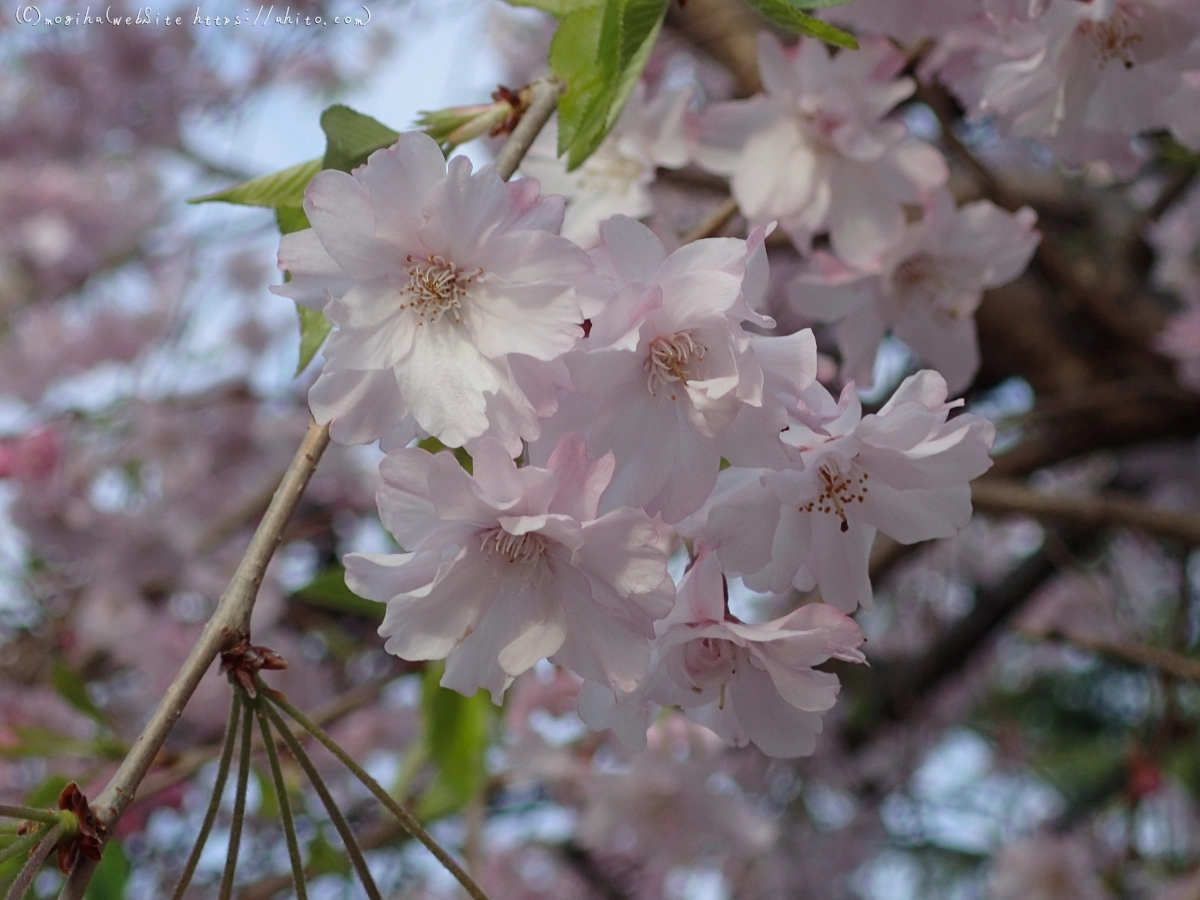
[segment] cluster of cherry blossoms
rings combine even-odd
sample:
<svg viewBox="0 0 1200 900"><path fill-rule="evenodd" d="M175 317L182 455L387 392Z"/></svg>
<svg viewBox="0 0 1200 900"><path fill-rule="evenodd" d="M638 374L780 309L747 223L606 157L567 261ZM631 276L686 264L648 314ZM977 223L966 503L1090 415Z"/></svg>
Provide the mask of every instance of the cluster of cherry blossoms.
<svg viewBox="0 0 1200 900"><path fill-rule="evenodd" d="M1036 239L1028 210L1014 216L982 203L957 211L939 188L947 173L938 153L883 116L913 89L883 45L830 60L821 44L806 41L792 55L766 36L760 41L771 97L686 110L687 94L661 93L645 108L639 92L606 145L578 173L556 175L547 154L530 164L574 198L543 194L533 176L505 184L489 166L475 172L464 157L446 161L432 137L409 132L350 174L326 170L311 180L304 204L312 228L283 236L278 263L291 277L273 290L325 315L336 325L309 402L340 443L382 442L380 517L404 552L346 555L347 583L357 594L386 603L386 649L409 660L446 659L443 685L467 694L486 688L498 702L514 678L545 658L580 676L580 717L638 747L658 709L674 705L730 742L786 757L810 753L838 689L837 677L814 669L831 658L862 663L862 634L847 614L872 600L866 560L877 529L904 543L954 535L971 516L969 481L987 470L994 428L979 416L951 414L946 378L932 370L911 376L878 413L864 415L852 380L835 396L817 380L818 357L811 329L781 335L764 310L770 277L765 242L777 223L801 247L826 230L842 260L817 258L796 284L797 303L840 304L859 343L865 317L878 345L885 323L899 331L938 322L930 347L955 338L960 356L975 349L970 315L983 289L1019 275ZM690 158L732 175L734 192L752 226L748 238L704 238L670 251L650 229L620 212L646 215L638 190L659 163L679 166ZM744 623L729 609L727 576L767 593L820 590L822 598L772 622ZM470 472L451 454L409 446L424 435L472 454ZM959 390L975 371L977 350L966 365L947 365ZM693 554L678 586L667 565L677 553ZM764 153L783 185L753 175ZM905 205L923 205L926 218L908 226ZM805 292L813 273L835 269L817 291ZM565 217L586 248L560 235ZM842 289L852 300L823 301Z"/></svg>

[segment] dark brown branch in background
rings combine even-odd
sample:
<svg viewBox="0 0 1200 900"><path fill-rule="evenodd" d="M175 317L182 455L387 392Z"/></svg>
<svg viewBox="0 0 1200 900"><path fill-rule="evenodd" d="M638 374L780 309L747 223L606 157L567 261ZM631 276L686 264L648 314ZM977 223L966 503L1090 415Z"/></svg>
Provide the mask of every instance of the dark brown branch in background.
<svg viewBox="0 0 1200 900"><path fill-rule="evenodd" d="M976 509L1024 514L1039 519L1070 522L1078 525L1128 527L1140 529L1161 537L1178 540L1189 546L1200 545L1200 516L1155 508L1135 500L1107 495L1081 496L1043 493L1032 490L1017 482L999 479L983 478L972 483L972 501Z"/></svg>

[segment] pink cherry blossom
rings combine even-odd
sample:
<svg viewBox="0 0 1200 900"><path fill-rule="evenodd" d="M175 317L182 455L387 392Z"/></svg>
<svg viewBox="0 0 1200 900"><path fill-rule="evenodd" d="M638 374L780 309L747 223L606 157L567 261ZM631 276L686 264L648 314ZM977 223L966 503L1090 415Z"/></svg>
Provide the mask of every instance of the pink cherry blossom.
<svg viewBox="0 0 1200 900"><path fill-rule="evenodd" d="M978 14L981 4L962 0L855 0L855 2L822 11L821 18L844 27L851 27L858 33L881 34L905 43L913 43L924 38L938 38L952 27L965 23Z"/></svg>
<svg viewBox="0 0 1200 900"><path fill-rule="evenodd" d="M765 33L758 36L759 62L766 93L747 100L712 104L698 118L695 157L704 168L732 177L732 190L743 213L756 225L776 220L802 251L817 232L829 231L835 253L844 260L860 267L869 265L901 238L905 221L903 204L920 202L927 191L945 182L948 170L939 152L929 144L909 138L904 124L883 117L915 90L912 79L895 77L904 65L904 55L884 38L863 38L860 50L831 57L823 42L805 38L794 50L785 50L776 38Z"/></svg>
<svg viewBox="0 0 1200 900"><path fill-rule="evenodd" d="M1159 350L1178 361L1177 374L1180 382L1195 390L1200 390L1200 291L1192 296L1187 306L1181 311L1169 318L1163 331L1159 334L1156 343Z"/></svg>
<svg viewBox="0 0 1200 900"><path fill-rule="evenodd" d="M648 187L655 179L657 167L680 168L688 162L689 150L683 129L683 117L691 97L691 89L667 90L647 101L643 84L639 82L615 126L597 150L576 171L566 172L566 159L557 157L557 127L549 127L543 130L522 163L521 173L538 179L545 192L565 195L568 200L561 234L582 246L590 247L599 241L599 224L610 216L619 214L641 219L651 214L655 208Z"/></svg>
<svg viewBox="0 0 1200 900"><path fill-rule="evenodd" d="M1057 836L1043 834L1010 844L997 853L989 881L990 895L995 900L1062 900L1069 897L1073 900L1110 900L1111 894L1097 874L1092 855L1079 840L1069 835Z"/></svg>
<svg viewBox="0 0 1200 900"><path fill-rule="evenodd" d="M1193 188L1147 229L1147 238L1156 254L1153 276L1156 283L1169 290L1182 293L1200 289L1200 188Z"/></svg>
<svg viewBox="0 0 1200 900"><path fill-rule="evenodd" d="M472 175L470 160L457 156L447 164L433 139L417 131L403 135L394 147L376 152L352 175L328 169L316 175L306 191L305 209L313 228L283 236L278 263L293 277L273 291L325 312L337 327L325 349L326 365L309 396L317 420L331 423L331 436L345 443L363 443L401 431L408 412L422 429L453 447L488 433L501 440L512 454L520 453L521 440L538 437L538 412L515 371L525 366L521 359L549 362L571 348L582 333L582 317L571 283L590 269L585 253L555 233L562 219L562 198L541 198L534 179L505 185L489 166Z"/></svg>
<svg viewBox="0 0 1200 900"><path fill-rule="evenodd" d="M949 412L963 401L948 402L945 379L928 369L906 379L879 413L863 416L853 382L845 387L835 410L826 410L806 424L799 416L782 436L804 467L773 471L731 468L721 473L711 499L700 512L677 526L681 534L714 543L725 572L744 576L749 587L766 592L820 589L825 600L848 613L872 600L867 560L877 529L904 544L955 535L971 516L969 480L990 468L988 453L996 432L990 421L968 413L947 421ZM817 395L825 389L815 383L807 393Z"/></svg>
<svg viewBox="0 0 1200 900"><path fill-rule="evenodd" d="M584 433L592 456L613 452L617 468L601 508L642 507L672 523L698 508L709 494L719 468L723 435L744 407L762 407L764 375L743 322L772 324L748 307L743 292L748 257L760 253L761 232L747 241L728 238L699 240L668 255L651 231L634 220L617 215L601 226L602 243L591 252L598 272L584 307L591 315L591 332L566 359L576 391L561 399L555 427ZM764 339L793 344L798 355L782 362L794 369L793 380L810 380L815 370L815 346L789 338ZM534 460L548 452L546 439L532 449Z"/></svg>
<svg viewBox="0 0 1200 900"><path fill-rule="evenodd" d="M666 571L666 531L642 512L624 508L597 517L597 504L613 472L613 459L588 460L582 438L569 434L558 443L545 468L517 467L499 442L483 438L475 448L473 475L467 475L448 451L433 456L418 448L390 452L381 465L384 484L378 495L381 521L409 553L346 555L347 583L357 594L389 604L380 634L387 638L385 649L407 660L447 659L442 684L469 695L483 686L498 703L512 679L546 657L589 679L628 691L646 673L654 620L668 614L675 589Z"/></svg>
<svg viewBox="0 0 1200 900"><path fill-rule="evenodd" d="M978 201L957 209L948 190L935 191L926 218L906 226L901 242L884 253L878 273L864 274L844 266L827 254L817 253L813 265L790 285L790 300L799 311L822 322L836 322L843 377L871 386L876 351L885 333L890 330L946 378L951 394L959 394L971 383L980 363L974 316L985 290L1010 282L1024 270L1040 237L1032 227L1037 215L1026 206L1013 215L986 201Z"/></svg>
<svg viewBox="0 0 1200 900"><path fill-rule="evenodd" d="M824 604L808 604L783 617L761 625L748 625L730 617L726 608L724 580L712 549L701 542L694 564L680 583L674 611L655 626L659 635L653 668L636 693L617 695L599 685L586 684L580 696L580 713L589 724L612 727L632 749L644 748L648 720L663 706L680 706L691 720L709 727L734 747L753 743L767 755L786 758L810 754L821 731L821 713L833 707L839 688L837 677L811 668L831 658L863 663L861 631L845 614Z"/></svg>
<svg viewBox="0 0 1200 900"><path fill-rule="evenodd" d="M996 114L1004 130L1015 136L1039 138L1067 162L1077 164L1107 157L1119 165L1126 157L1127 137L1178 120L1185 129L1193 118L1169 105L1185 87L1183 74L1199 65L1192 43L1200 32L1200 17L1193 6L1171 0L1048 0L1011 14L992 15L976 44L982 48L969 63L942 70L942 76L975 115Z"/></svg>

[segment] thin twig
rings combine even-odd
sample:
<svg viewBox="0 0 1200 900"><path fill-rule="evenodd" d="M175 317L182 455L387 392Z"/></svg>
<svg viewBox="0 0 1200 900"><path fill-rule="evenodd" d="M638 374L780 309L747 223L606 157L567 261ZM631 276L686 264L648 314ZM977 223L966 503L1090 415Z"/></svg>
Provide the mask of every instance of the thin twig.
<svg viewBox="0 0 1200 900"><path fill-rule="evenodd" d="M352 831L312 761L300 743L276 711L260 700L259 711L269 716L273 725L305 772L326 809L339 835L364 888L370 900L382 900L358 843Z"/></svg>
<svg viewBox="0 0 1200 900"><path fill-rule="evenodd" d="M739 210L736 199L730 196L711 212L681 239L683 244L710 237L719 232Z"/></svg>
<svg viewBox="0 0 1200 900"><path fill-rule="evenodd" d="M193 876L220 806L236 740L241 704L237 693L233 692L229 721L227 727L216 778L202 824L178 884L172 895L172 900L182 900Z"/></svg>
<svg viewBox="0 0 1200 900"><path fill-rule="evenodd" d="M219 896L220 900L230 900L236 871L245 812L245 806L250 768L251 748L251 738L253 729L252 712L249 705L243 704L242 731L238 774L227 858L222 877Z"/></svg>
<svg viewBox="0 0 1200 900"><path fill-rule="evenodd" d="M1015 481L986 478L972 482L972 500L975 508L988 511L1021 513L1040 519L1071 522L1092 526L1113 526L1137 528L1162 537L1178 540L1189 546L1200 546L1200 516L1155 508L1134 500L1104 496L1076 496L1036 492Z"/></svg>
<svg viewBox="0 0 1200 900"><path fill-rule="evenodd" d="M404 826L420 842L440 861L463 886L474 900L487 900L487 896L452 856L434 840L420 824L414 815L395 799L350 756L319 727L291 704L284 696L270 689L259 679L259 691L288 714L292 719L320 742L348 768Z"/></svg>
<svg viewBox="0 0 1200 900"><path fill-rule="evenodd" d="M307 900L306 883L303 862L300 852L285 781L268 722L266 706L260 698L256 698L253 702L275 788L293 876L293 884L297 900Z"/></svg>
<svg viewBox="0 0 1200 900"><path fill-rule="evenodd" d="M1149 667L1182 680L1200 682L1200 661L1152 645L1139 642L1120 642L1050 631L1045 632L1021 629L1018 633L1027 638L1037 640L1062 641L1072 646L1135 665Z"/></svg>
<svg viewBox="0 0 1200 900"><path fill-rule="evenodd" d="M21 900L32 885L33 881L41 867L55 847L64 830L61 823L44 832L36 848L28 860L19 872L6 895L5 900Z"/></svg>
<svg viewBox="0 0 1200 900"><path fill-rule="evenodd" d="M533 99L507 141L497 154L494 164L495 170L506 182L516 171L520 163L537 137L557 108L558 98L564 87L561 82L553 79L543 79L533 84Z"/></svg>
<svg viewBox="0 0 1200 900"><path fill-rule="evenodd" d="M261 521L225 594L162 700L112 778L93 803L91 807L103 832L109 832L136 795L138 788L198 684L218 654L241 638L248 637L250 615L267 567L291 517L329 441L329 426L312 423ZM534 99L496 159L495 169L504 181L509 179L555 109L563 84L550 78L534 84ZM96 865L90 860L82 857L72 869L60 894L60 900L81 900Z"/></svg>
<svg viewBox="0 0 1200 900"><path fill-rule="evenodd" d="M11 859L18 857L32 848L49 829L49 827L45 827L34 833L23 836L12 844L0 851L0 863L4 863Z"/></svg>
<svg viewBox="0 0 1200 900"><path fill-rule="evenodd" d="M58 823L59 819L57 814L49 810L29 807L0 804L0 817L34 821L52 825Z"/></svg>
<svg viewBox="0 0 1200 900"><path fill-rule="evenodd" d="M221 650L248 634L249 617L267 566L329 440L328 427L311 422L309 429L259 525L226 593L148 723L107 785L91 805L101 827L109 831L134 798L138 788L171 730L205 673ZM94 867L90 860L82 857L69 876L61 894L62 900L81 900Z"/></svg>
<svg viewBox="0 0 1200 900"><path fill-rule="evenodd" d="M147 777L139 791L139 796L143 799L172 786L192 776L206 764L219 756L222 748L218 745L211 745L183 752L166 770L160 770ZM317 706L307 713L313 720L324 726L361 707L376 697L380 689L395 678L395 674L389 674L352 689L344 694ZM255 752L262 749L261 738L256 734L252 745Z"/></svg>

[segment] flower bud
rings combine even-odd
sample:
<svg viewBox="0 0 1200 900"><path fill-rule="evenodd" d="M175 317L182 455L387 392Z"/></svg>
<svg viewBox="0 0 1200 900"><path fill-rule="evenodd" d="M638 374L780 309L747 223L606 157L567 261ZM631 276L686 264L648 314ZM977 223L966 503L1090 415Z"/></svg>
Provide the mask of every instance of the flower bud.
<svg viewBox="0 0 1200 900"><path fill-rule="evenodd" d="M527 88L516 92L501 85L493 94L493 103L458 106L432 111L421 111L417 125L437 141L447 151L485 134L494 136L511 133L527 106L529 100Z"/></svg>

